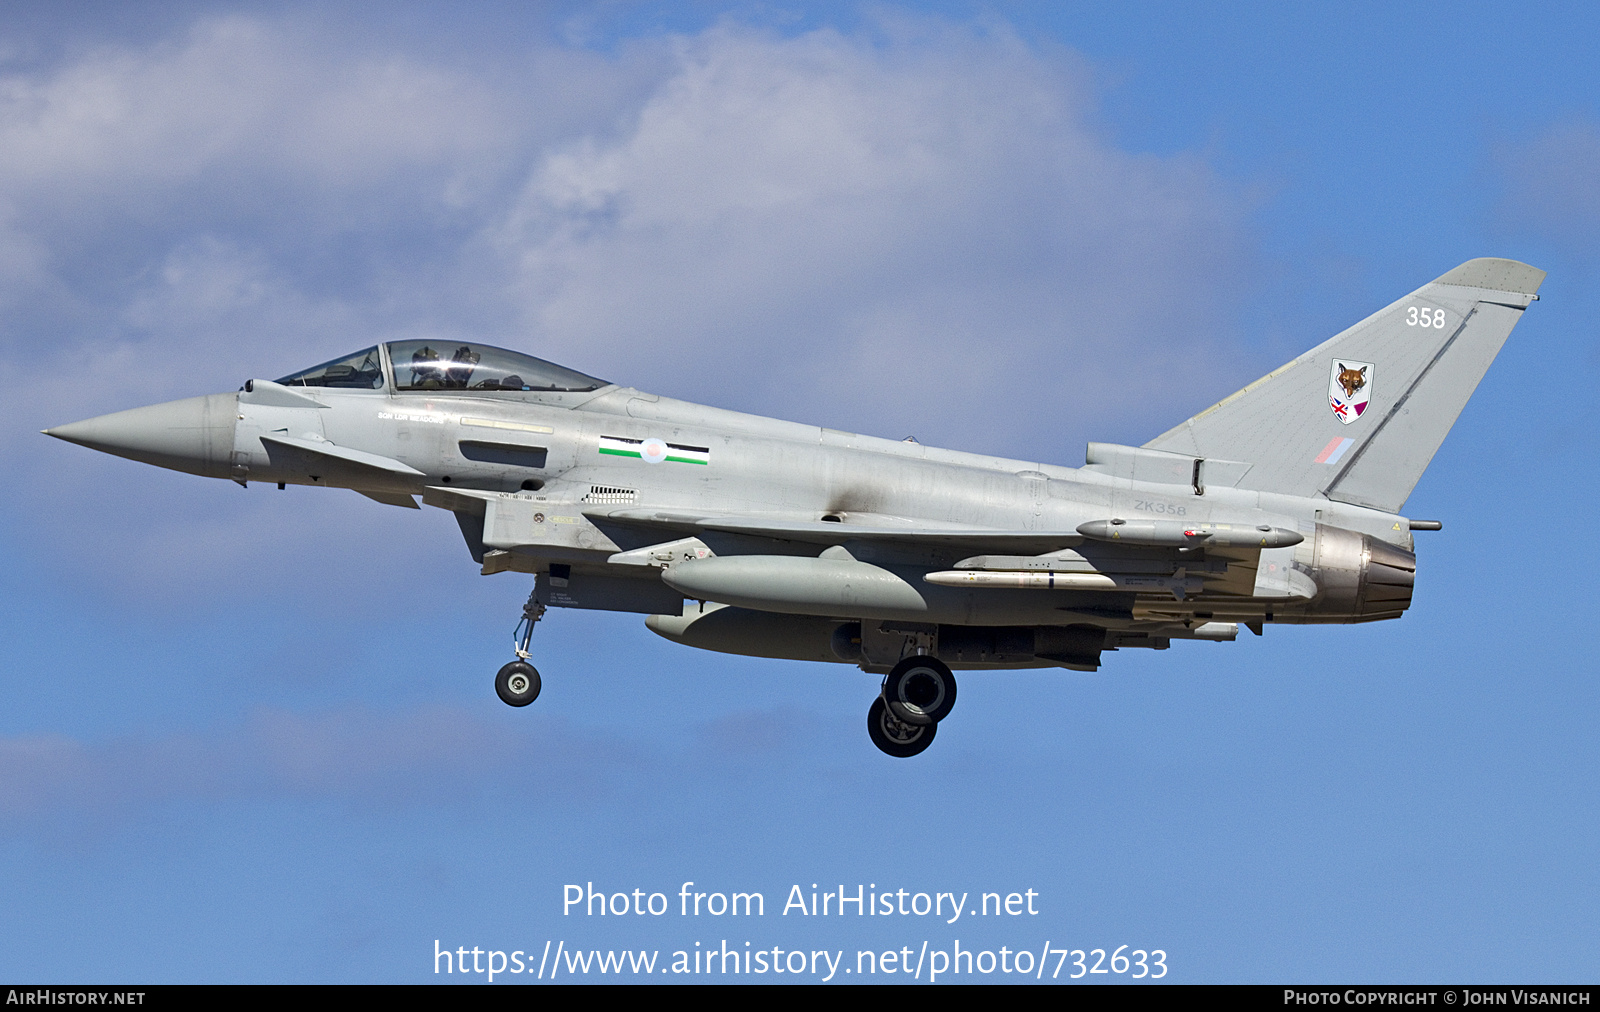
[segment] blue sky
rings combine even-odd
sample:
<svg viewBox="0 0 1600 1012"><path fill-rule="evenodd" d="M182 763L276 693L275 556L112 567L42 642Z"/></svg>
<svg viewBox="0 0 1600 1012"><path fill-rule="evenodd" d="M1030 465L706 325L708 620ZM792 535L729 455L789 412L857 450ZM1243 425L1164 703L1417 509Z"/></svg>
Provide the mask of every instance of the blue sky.
<svg viewBox="0 0 1600 1012"><path fill-rule="evenodd" d="M433 945L538 953L547 940L587 949L816 948L1160 948L1180 981L1578 981L1595 977L1597 790L1589 576L1600 559L1581 522L1596 495L1600 194L1599 24L1587 8L1235 7L1225 14L1151 5L516 5L372 7L86 4L10 8L0 19L0 343L14 368L0 403L1 523L8 563L0 573L0 977L52 981L434 981ZM527 711L503 707L490 690L527 586L518 576L479 577L446 513L397 511L341 491L236 487L106 457L37 435L44 426L280 375L387 338L468 334L662 394L877 434L1075 466L1088 439L1139 443L1458 263L1480 255L1522 258L1550 277L1406 507L1446 528L1420 537L1417 600L1403 620L1358 628L1270 628L1265 638L1109 654L1101 671L970 674L934 749L910 763L883 758L862 733L874 679L853 669L693 653L652 636L637 617L554 611L534 639L545 692ZM792 886L1039 894L1036 917L819 921L777 913ZM562 886L591 881L610 892L762 891L763 919L563 917Z"/></svg>

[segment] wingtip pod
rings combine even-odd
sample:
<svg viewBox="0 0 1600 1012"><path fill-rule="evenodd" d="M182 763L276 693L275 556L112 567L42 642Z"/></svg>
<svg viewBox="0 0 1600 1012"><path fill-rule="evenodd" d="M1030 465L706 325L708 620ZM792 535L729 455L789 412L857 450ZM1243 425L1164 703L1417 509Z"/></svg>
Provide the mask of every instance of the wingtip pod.
<svg viewBox="0 0 1600 1012"><path fill-rule="evenodd" d="M1484 289L1535 296L1547 272L1522 262L1499 258L1477 258L1464 263L1437 279L1436 283Z"/></svg>

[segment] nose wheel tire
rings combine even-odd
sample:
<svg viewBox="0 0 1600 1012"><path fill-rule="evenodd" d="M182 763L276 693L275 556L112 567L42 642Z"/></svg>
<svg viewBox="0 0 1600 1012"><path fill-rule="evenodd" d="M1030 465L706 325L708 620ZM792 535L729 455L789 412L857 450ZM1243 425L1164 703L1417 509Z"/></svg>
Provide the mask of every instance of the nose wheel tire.
<svg viewBox="0 0 1600 1012"><path fill-rule="evenodd" d="M881 694L893 716L903 723L921 726L935 725L949 715L956 701L956 681L950 669L935 657L919 655L902 659L885 678Z"/></svg>
<svg viewBox="0 0 1600 1012"><path fill-rule="evenodd" d="M893 716L881 695L874 700L869 710L867 720L869 736L875 746L888 755L899 758L906 758L917 755L930 746L937 732L937 724L917 725L904 722Z"/></svg>
<svg viewBox="0 0 1600 1012"><path fill-rule="evenodd" d="M541 681L539 673L531 664L519 660L507 664L498 671L495 681L495 689L500 699L508 705L515 707L525 706L533 702L538 696L541 690Z"/></svg>

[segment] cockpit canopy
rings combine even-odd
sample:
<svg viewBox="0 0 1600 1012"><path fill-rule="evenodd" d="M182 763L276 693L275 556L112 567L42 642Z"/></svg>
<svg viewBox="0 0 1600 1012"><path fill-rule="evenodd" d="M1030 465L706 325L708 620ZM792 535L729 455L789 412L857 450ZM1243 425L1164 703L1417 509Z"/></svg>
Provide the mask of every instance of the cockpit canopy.
<svg viewBox="0 0 1600 1012"><path fill-rule="evenodd" d="M525 391L590 392L609 383L528 355L486 345L434 340L409 340L376 346L280 379L276 382L288 386L383 390L386 381L380 347L386 350L393 375L393 389L398 392L473 391Z"/></svg>
<svg viewBox="0 0 1600 1012"><path fill-rule="evenodd" d="M284 386L308 386L353 389L379 389L384 386L384 378L377 346L315 367L276 381Z"/></svg>

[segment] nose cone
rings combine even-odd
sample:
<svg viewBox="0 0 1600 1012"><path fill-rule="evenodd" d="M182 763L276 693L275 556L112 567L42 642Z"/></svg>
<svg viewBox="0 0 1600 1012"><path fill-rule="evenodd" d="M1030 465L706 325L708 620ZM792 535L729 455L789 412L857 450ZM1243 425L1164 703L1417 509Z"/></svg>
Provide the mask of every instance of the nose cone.
<svg viewBox="0 0 1600 1012"><path fill-rule="evenodd" d="M229 477L237 408L237 394L216 394L127 410L44 430L45 434L114 455L190 473L216 477Z"/></svg>

